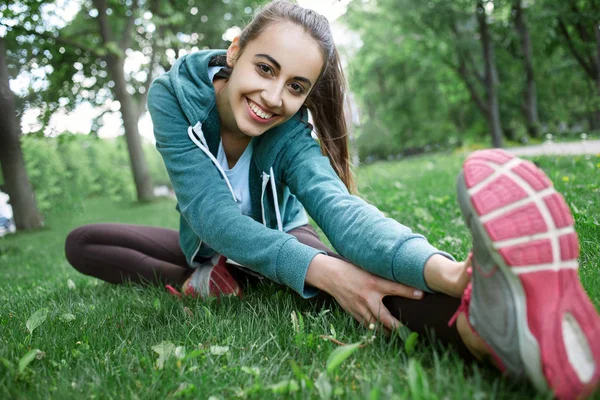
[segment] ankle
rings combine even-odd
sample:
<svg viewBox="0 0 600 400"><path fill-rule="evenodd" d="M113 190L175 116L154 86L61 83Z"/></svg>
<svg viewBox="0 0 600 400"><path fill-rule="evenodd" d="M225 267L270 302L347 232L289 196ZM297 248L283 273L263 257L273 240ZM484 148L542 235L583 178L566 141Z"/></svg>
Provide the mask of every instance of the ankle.
<svg viewBox="0 0 600 400"><path fill-rule="evenodd" d="M425 265L424 274L425 280L427 284L433 291L446 294L453 297L457 298L461 297L470 279L466 269L466 263L453 261L439 254L435 254L429 258Z"/></svg>
<svg viewBox="0 0 600 400"><path fill-rule="evenodd" d="M479 361L483 361L491 356L490 352L484 341L474 332L470 326L465 313L463 312L457 317L456 326L457 330L463 342L471 354Z"/></svg>

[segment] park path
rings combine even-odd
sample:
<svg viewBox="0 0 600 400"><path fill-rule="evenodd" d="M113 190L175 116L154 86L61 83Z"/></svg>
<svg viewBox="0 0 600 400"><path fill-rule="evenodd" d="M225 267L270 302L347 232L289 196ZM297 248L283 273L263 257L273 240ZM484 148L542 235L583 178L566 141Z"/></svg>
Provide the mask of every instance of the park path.
<svg viewBox="0 0 600 400"><path fill-rule="evenodd" d="M600 140L584 140L586 141L559 143L551 142L551 141L538 145L511 148L505 149L509 152L515 155L520 156L552 155L584 155L588 154L595 155L600 155Z"/></svg>

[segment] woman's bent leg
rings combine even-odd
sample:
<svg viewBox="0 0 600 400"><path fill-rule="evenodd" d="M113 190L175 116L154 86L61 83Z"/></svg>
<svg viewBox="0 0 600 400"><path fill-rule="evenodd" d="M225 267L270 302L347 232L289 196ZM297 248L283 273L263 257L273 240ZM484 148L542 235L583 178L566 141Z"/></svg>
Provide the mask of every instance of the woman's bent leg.
<svg viewBox="0 0 600 400"><path fill-rule="evenodd" d="M90 224L75 229L67 237L65 245L65 254L72 266L82 273L98 278L111 283L122 283L126 281L148 284L181 284L192 273L180 248L178 232L172 229L126 224Z"/></svg>
<svg viewBox="0 0 600 400"><path fill-rule="evenodd" d="M457 330L456 325L449 327L448 322L456 311L460 304L460 299L441 294L427 294L420 300L409 299L397 296L388 296L383 299L383 303L389 310L391 314L409 328L421 335L434 332L435 338L444 344L454 346L462 358L468 361L475 359L463 342ZM295 237L302 243L317 249L325 251L331 256L342 259L344 258L330 250L319 238L315 230L308 224L287 232ZM321 304L327 304L333 302L334 298L323 292L311 300Z"/></svg>

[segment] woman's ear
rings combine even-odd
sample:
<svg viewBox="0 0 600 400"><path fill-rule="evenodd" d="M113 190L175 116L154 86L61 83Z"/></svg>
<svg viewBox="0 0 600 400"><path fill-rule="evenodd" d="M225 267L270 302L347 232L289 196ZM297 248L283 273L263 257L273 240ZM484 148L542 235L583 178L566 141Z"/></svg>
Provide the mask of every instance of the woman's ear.
<svg viewBox="0 0 600 400"><path fill-rule="evenodd" d="M240 37L236 36L228 48L227 53L227 66L231 68L233 68L239 54L240 48Z"/></svg>

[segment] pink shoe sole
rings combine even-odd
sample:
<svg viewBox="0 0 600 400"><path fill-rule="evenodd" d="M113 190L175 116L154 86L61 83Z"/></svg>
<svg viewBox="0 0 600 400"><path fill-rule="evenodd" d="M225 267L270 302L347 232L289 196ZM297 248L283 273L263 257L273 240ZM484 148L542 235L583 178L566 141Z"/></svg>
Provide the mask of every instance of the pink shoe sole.
<svg viewBox="0 0 600 400"><path fill-rule="evenodd" d="M579 246L573 218L566 203L543 172L532 163L515 157L502 150L477 151L466 160L464 167L464 180L473 211L487 236L486 241L498 270L508 279L516 302L520 353L530 379L541 390L552 390L557 397L563 399L579 398L591 394L600 379L600 317L580 283L577 270L578 266Z"/></svg>

